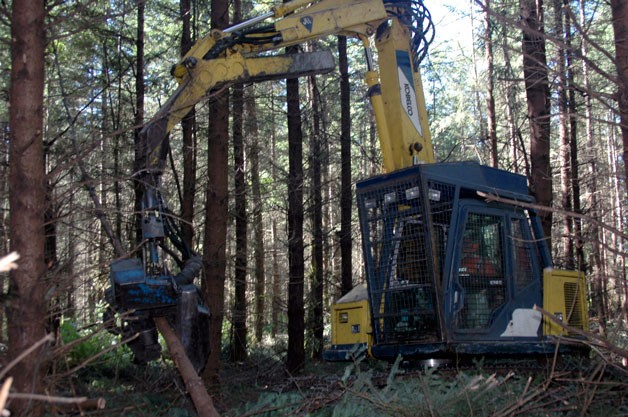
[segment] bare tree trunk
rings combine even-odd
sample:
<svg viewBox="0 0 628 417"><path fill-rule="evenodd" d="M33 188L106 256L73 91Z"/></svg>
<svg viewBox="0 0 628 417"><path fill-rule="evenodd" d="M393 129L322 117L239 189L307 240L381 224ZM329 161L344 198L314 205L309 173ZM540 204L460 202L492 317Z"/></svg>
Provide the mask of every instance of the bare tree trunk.
<svg viewBox="0 0 628 417"><path fill-rule="evenodd" d="M312 256L311 263L312 267L310 281L310 303L308 329L312 343L312 358L320 358L323 350L323 294L324 290L323 259L323 231L322 172L322 164L321 159L323 155L321 147L321 120L320 95L317 85L315 75L308 78L312 103L313 133L310 139L310 170L311 184L310 193L312 204L311 212L312 244Z"/></svg>
<svg viewBox="0 0 628 417"><path fill-rule="evenodd" d="M625 258L623 248L623 238L614 232L611 236L613 253L611 265L612 274L604 281L604 285L613 284L617 291L613 294L609 294L606 290L604 293L607 297L604 304L607 310L609 318L617 315L611 312L612 304L618 305L622 311L625 307L625 303L622 299L626 293ZM618 230L622 230L624 222L624 208L622 196L623 191L620 183L621 169L619 165L617 131L613 126L610 134L607 138L607 145L608 163L611 169L611 174L609 180L609 184L611 188L612 210L613 223ZM616 114L609 114L609 126L616 120ZM614 294L618 299L612 300Z"/></svg>
<svg viewBox="0 0 628 417"><path fill-rule="evenodd" d="M546 61L544 29L543 24L543 0L520 0L523 34L522 48L523 52L523 67L531 135L530 158L531 165L530 182L538 203L547 206L552 206L552 176L550 162L550 101L548 75ZM548 211L539 213L548 245L551 249L552 211Z"/></svg>
<svg viewBox="0 0 628 417"><path fill-rule="evenodd" d="M572 206L575 213L582 213L580 198L579 160L578 155L577 112L574 55L574 51L572 39L572 13L565 13L565 27L564 31L566 50L566 79L568 91L568 100L569 104L568 109L569 122L570 142L571 189L573 198ZM575 259L577 268L585 272L586 268L583 247L582 226L582 222L580 218L574 218L574 241ZM563 0L563 8L570 8L569 0Z"/></svg>
<svg viewBox="0 0 628 417"><path fill-rule="evenodd" d="M261 193L259 160L260 156L258 123L255 97L253 93L255 88L251 86L245 96L245 130L248 134L250 138L251 186L253 205L253 215L254 223L253 228L255 236L255 256L255 338L258 343L262 341L265 321L264 316L266 298L265 293L265 255L263 213L264 208Z"/></svg>
<svg viewBox="0 0 628 417"><path fill-rule="evenodd" d="M281 309L281 282L279 274L278 245L278 227L276 214L273 214L271 222L272 244L272 289L271 336L276 338L279 328L279 316ZM276 137L274 128L271 135L271 154L273 162L277 160L276 141ZM271 125L275 126L275 104L274 97L271 97ZM273 180L277 180L277 171L276 164L273 163L271 169L271 176Z"/></svg>
<svg viewBox="0 0 628 417"><path fill-rule="evenodd" d="M351 134L350 87L348 71L347 44L347 38L344 36L338 36L340 82L341 118L341 136L340 140L341 150L341 182L340 201L341 215L340 242L341 260L342 264L341 269L341 293L346 294L353 288L352 263L352 247L351 224L352 203L351 174Z"/></svg>
<svg viewBox="0 0 628 417"><path fill-rule="evenodd" d="M45 6L43 0L24 0L12 2L11 49L11 80L9 117L10 124L9 189L11 250L20 253L19 268L10 273L10 296L6 308L8 323L9 351L10 357L16 357L45 336L47 311L45 296L48 289L45 279L46 267L45 258L45 231L44 227L46 184L43 155L43 94L44 90L46 37L45 30ZM23 393L41 393L43 377L46 367L40 362L44 355L41 347L26 357L11 373L14 379L13 390ZM11 410L16 416L40 416L44 410L30 402L13 403Z"/></svg>
<svg viewBox="0 0 628 417"><path fill-rule="evenodd" d="M559 134L561 146L560 149L561 163L560 178L561 180L562 208L567 211L572 211L572 197L571 145L570 141L571 137L569 133L569 108L566 75L566 65L565 60L566 52L561 43L557 48L555 80L558 97ZM573 219L568 216L564 216L563 221L563 234L562 238L565 264L566 268L572 270L575 264L574 260ZM553 0L553 4L555 23L554 28L556 37L561 40L564 36L564 31L562 7L563 0Z"/></svg>
<svg viewBox="0 0 628 417"><path fill-rule="evenodd" d="M279 317L281 309L281 285L279 273L278 250L278 231L277 220L274 216L271 221L271 239L273 247L272 250L272 293L271 316L271 337L275 338L279 330Z"/></svg>
<svg viewBox="0 0 628 417"><path fill-rule="evenodd" d="M286 82L289 154L288 195L288 241L289 263L288 310L288 349L286 365L289 372L294 373L301 369L305 361L304 342L304 254L303 229L304 212L303 205L303 170L301 117L298 80L289 78ZM296 53L299 51L291 46L288 53Z"/></svg>
<svg viewBox="0 0 628 417"><path fill-rule="evenodd" d="M0 126L0 251L1 257L9 252L9 236L10 230L8 226L9 219L7 215L9 211L9 154L9 131L7 123L1 123ZM5 287L6 279L6 274L0 274L0 297L6 297ZM5 320L4 308L0 308L0 328L5 330ZM6 343L4 331L0 329L0 343Z"/></svg>
<svg viewBox="0 0 628 417"><path fill-rule="evenodd" d="M144 27L145 1L141 0L137 2L137 27L136 50L136 78L135 82L136 94L136 108L134 120L135 153L134 170L135 173L142 169L141 163L142 157L141 149L143 148L139 134L142 128L144 121L144 98L145 94L144 73ZM134 205L135 219L134 223L135 227L134 236L134 243L130 246L133 247L142 242L141 214L142 184L136 179L133 181L134 187Z"/></svg>
<svg viewBox="0 0 628 417"><path fill-rule="evenodd" d="M597 179L596 148L593 127L593 116L591 95L587 94L585 97L586 131L586 147L587 153L586 158L589 162L587 166L588 181L587 186L587 191L590 199L588 204L590 208L589 215L594 218L601 218L601 214L599 208ZM598 315L600 325L605 329L605 322L604 317L600 316L603 312L601 308L601 295L600 293L601 283L604 278L604 267L602 258L601 247L602 238L601 233L596 223L592 222L589 230L591 250L590 256L592 260L591 279L591 289L592 305L594 309L594 314ZM590 87L588 61L588 45L586 40L583 40L581 50L583 58L582 63L582 71L584 91L590 91ZM580 0L580 21L581 27L584 27L586 22L584 0Z"/></svg>
<svg viewBox="0 0 628 417"><path fill-rule="evenodd" d="M628 2L621 0L611 0L611 6L614 32L615 36L615 49L616 65L618 77L617 96L619 107L623 149L623 160L628 162ZM628 163L624 163L624 179L628 179Z"/></svg>
<svg viewBox="0 0 628 417"><path fill-rule="evenodd" d="M624 185L628 180L628 72L628 2L620 0L611 0L611 6L615 39L615 51L616 65L618 77L618 89L617 94L620 116L620 124L623 149L624 173ZM621 262L621 275L619 278L623 284L624 288L624 300L622 304L622 311L624 315L628 315L628 284L626 284L626 257L623 256ZM624 196L619 198L626 199L628 187L624 187Z"/></svg>
<svg viewBox="0 0 628 417"><path fill-rule="evenodd" d="M120 134L114 133L112 138L113 172L114 183L115 227L115 235L122 240L122 222L121 181L117 180L122 177L120 165ZM110 124L109 124L111 131L115 132L120 129L120 109L122 100L117 100L117 104L114 106L111 90L117 90L120 95L121 90L122 77L118 77L116 89L107 89L105 100L108 104L103 106L103 109L108 109ZM113 84L109 70L105 71L111 67L109 59L108 48L107 42L105 40L102 45L103 61L103 72L107 80L106 84L112 86ZM118 38L117 51L118 60L117 67L121 68L121 55L120 51L121 47L121 40Z"/></svg>
<svg viewBox="0 0 628 417"><path fill-rule="evenodd" d="M181 120L182 133L183 159L183 193L181 205L181 217L183 238L187 245L192 249L194 232L193 224L194 216L194 200L196 188L196 158L195 111L194 108ZM190 0L180 0L180 15L182 20L181 45L181 56L185 55L192 45L191 30L191 9Z"/></svg>
<svg viewBox="0 0 628 417"><path fill-rule="evenodd" d="M222 333L222 325L224 314L224 294L226 263L226 244L228 213L228 150L229 128L229 93L227 89L213 94L209 101L209 126L207 155L208 173L206 196L205 219L205 227L203 243L203 259L205 278L202 282L202 290L205 301L210 309L212 316L210 327L210 339L211 351L203 375L203 380L210 385L219 384L219 375ZM227 27L229 23L228 0L212 0L211 7L211 28L219 29Z"/></svg>
<svg viewBox="0 0 628 417"><path fill-rule="evenodd" d="M491 0L485 0L485 43L487 67L487 95L486 99L487 103L487 114L488 136L490 151L491 166L496 167L499 165L498 159L497 126L495 108L494 85L494 70L493 37L492 39L493 26L490 15L491 11Z"/></svg>
<svg viewBox="0 0 628 417"><path fill-rule="evenodd" d="M475 38L472 49L472 60L471 64L473 75L475 102L475 116L479 130L479 134L477 135L484 148L488 139L487 127L486 123L487 121L484 116L482 102L479 85L480 85L480 78L477 71L478 65L478 58L476 53ZM473 2L470 2L470 14L471 32L475 33L475 18ZM476 140L472 142L477 155L480 159L480 163L484 163L485 153L480 153L475 145Z"/></svg>
<svg viewBox="0 0 628 417"><path fill-rule="evenodd" d="M246 315L247 305L246 301L247 281L247 258L248 254L247 229L248 225L246 205L246 174L243 129L244 95L242 84L238 83L232 89L233 146L234 170L234 190L235 208L234 212L235 220L235 241L234 302L232 313L232 339L230 355L233 362L245 361L247 354L247 336ZM234 0L234 22L238 23L241 19L242 7L240 0Z"/></svg>

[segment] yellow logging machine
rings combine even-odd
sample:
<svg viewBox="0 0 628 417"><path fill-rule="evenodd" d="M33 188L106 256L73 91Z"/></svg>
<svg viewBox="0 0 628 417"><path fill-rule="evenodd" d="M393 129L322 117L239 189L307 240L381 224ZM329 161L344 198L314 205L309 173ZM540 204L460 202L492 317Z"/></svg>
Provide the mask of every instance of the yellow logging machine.
<svg viewBox="0 0 628 417"><path fill-rule="evenodd" d="M151 317L168 316L178 332L193 363L200 369L209 351L207 331L209 315L192 282L201 270L201 261L181 240L180 228L169 215L161 193L161 180L169 149L168 134L191 109L211 91L234 82L255 82L329 72L334 68L334 57L327 51L282 54L277 50L331 35L343 35L358 39L364 47L367 70L365 80L374 112L382 155L384 174L357 183L356 190L367 283L332 306L332 345L325 355L327 359L344 359L357 342L365 344L374 357L391 360L401 355L409 359L458 355L546 354L555 348L555 336L568 336L560 326L548 322L534 306L541 306L575 328L587 328L586 290L582 273L555 270L535 212L515 202L533 203L525 177L470 162L435 163L419 66L433 35L433 24L422 0L296 0L275 7L272 11L222 30L215 30L197 42L171 71L180 86L141 131L141 171L135 174L143 187L142 227L143 240L141 258L114 261L111 265L111 287L106 294L113 314L134 310L118 332L142 334L131 346L138 360L146 361L158 358L160 350ZM164 261L166 256L175 257L180 271L171 272ZM562 350L578 350L578 344L565 341L559 345ZM487 202L478 193L500 196L500 202ZM376 46L378 59L376 65L372 44Z"/></svg>

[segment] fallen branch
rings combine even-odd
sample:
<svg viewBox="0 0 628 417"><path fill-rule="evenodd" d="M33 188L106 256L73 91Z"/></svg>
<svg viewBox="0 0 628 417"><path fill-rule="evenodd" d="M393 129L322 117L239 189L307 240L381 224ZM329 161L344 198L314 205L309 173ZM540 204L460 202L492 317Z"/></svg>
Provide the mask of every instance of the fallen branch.
<svg viewBox="0 0 628 417"><path fill-rule="evenodd" d="M199 417L220 417L219 413L215 409L211 398L206 390L204 385L186 354L183 346L165 317L155 317L154 320L157 328L164 338L170 352L171 356L179 370L181 376L196 408Z"/></svg>
<svg viewBox="0 0 628 417"><path fill-rule="evenodd" d="M79 404L84 402L89 399L86 397L63 397L46 395L42 394L24 393L9 393L9 399L16 400L22 400L37 401L60 404Z"/></svg>
<svg viewBox="0 0 628 417"><path fill-rule="evenodd" d="M600 336L566 324L555 316L537 305L535 305L534 310L541 312L543 316L547 317L549 319L554 323L571 333L580 335L590 340L594 340L596 345L600 346L621 357L628 359L628 350L619 347L614 345L606 339ZM573 341L580 341L576 339Z"/></svg>
<svg viewBox="0 0 628 417"><path fill-rule="evenodd" d="M102 397L92 399L85 397L68 397L54 396L42 394L24 393L9 393L8 398L12 400L25 401L37 401L49 403L57 405L64 409L73 410L79 408L82 410L93 410L91 409L101 410L105 408L106 404L106 400Z"/></svg>
<svg viewBox="0 0 628 417"><path fill-rule="evenodd" d="M77 408L82 411L95 410L101 410L105 409L106 405L106 400L102 397L91 399L86 399L82 402L73 403L69 404L60 404L59 409L65 411L70 412L74 411L75 413Z"/></svg>

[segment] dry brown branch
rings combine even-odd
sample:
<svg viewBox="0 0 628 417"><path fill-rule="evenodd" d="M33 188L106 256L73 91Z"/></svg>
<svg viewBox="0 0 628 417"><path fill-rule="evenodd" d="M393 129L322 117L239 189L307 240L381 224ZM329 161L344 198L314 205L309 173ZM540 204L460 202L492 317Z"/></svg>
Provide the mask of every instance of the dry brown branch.
<svg viewBox="0 0 628 417"><path fill-rule="evenodd" d="M571 333L586 337L588 342L604 348L620 357L628 359L628 350L616 346L605 338L590 332L585 331L568 325L564 323L555 316L537 305L535 305L534 309L540 312L554 323ZM586 341L569 339L574 341L578 341L582 343L586 343Z"/></svg>
<svg viewBox="0 0 628 417"><path fill-rule="evenodd" d="M106 405L106 400L102 397L98 397L100 398L86 399L82 402L73 403L69 404L60 404L59 409L63 411L72 412L73 410L75 413L77 408L82 411L93 410L101 410L105 409Z"/></svg>
<svg viewBox="0 0 628 417"><path fill-rule="evenodd" d="M23 393L9 393L9 399L20 400L28 400L37 401L60 404L80 404L90 399L86 397L68 397L52 396L43 394Z"/></svg>

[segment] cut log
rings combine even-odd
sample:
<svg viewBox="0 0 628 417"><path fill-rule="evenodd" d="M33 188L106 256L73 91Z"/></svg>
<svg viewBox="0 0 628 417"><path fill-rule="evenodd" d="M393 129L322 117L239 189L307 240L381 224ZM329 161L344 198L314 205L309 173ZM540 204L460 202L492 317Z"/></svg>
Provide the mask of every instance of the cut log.
<svg viewBox="0 0 628 417"><path fill-rule="evenodd" d="M154 320L159 331L165 340L172 358L176 365L195 406L199 417L221 417L215 408L212 400L203 383L186 354L183 346L165 317L155 317Z"/></svg>

